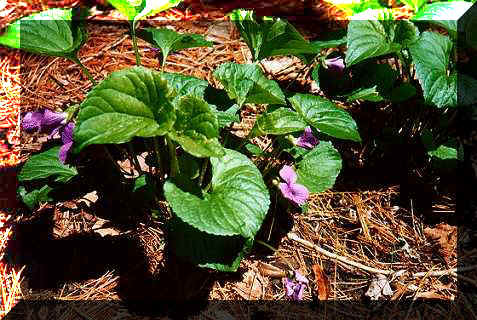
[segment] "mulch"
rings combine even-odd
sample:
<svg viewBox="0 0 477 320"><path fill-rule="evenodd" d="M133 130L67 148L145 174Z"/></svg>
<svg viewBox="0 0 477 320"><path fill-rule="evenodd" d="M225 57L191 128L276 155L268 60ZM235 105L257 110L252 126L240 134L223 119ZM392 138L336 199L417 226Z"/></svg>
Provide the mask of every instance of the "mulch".
<svg viewBox="0 0 477 320"><path fill-rule="evenodd" d="M59 257L45 251L40 265L11 265L0 259L0 276L6 289L0 310L8 311L20 296L32 299L53 298L60 301L106 300L122 302L157 295L163 290L195 296L193 290L205 291L205 299L213 301L286 301L281 279L287 270L298 270L311 281L303 296L305 301L317 303L320 299L348 303L341 307L332 303L313 309L322 316L322 307L342 317L368 318L377 317L367 303L361 303L370 283L379 273L387 276L394 292L387 299L396 303L382 307L389 312L387 318L400 317L403 312L413 319L420 311L416 306L396 307L401 301L422 298L450 303L448 311L460 319L469 309L452 303L459 291L458 278L471 286L477 286L477 279L469 274L457 276L457 227L444 223L455 214L455 193L439 186L428 211L416 205L412 198L403 201L401 185L393 181L379 185L360 181L361 177L346 177L343 173L333 190L312 196L307 214L302 214L293 209L278 210L268 217L258 238L275 249L257 244L252 255L243 260L238 273L230 275L186 269L168 270L162 223L155 221L142 222L126 230L115 227L97 215L89 201L81 198L41 206L32 216L0 214L1 247L2 255L14 230L33 230L40 240L45 217L52 217L54 240L68 239L79 246L58 245ZM37 56L17 51L0 49L0 68L2 75L0 110L0 129L7 133L0 140L0 163L7 166L16 166L41 148L44 137L36 135L19 135L19 113L41 108L64 110L68 105L82 101L92 86L77 67L65 59ZM236 31L228 25L223 16L223 7L207 11L195 0L185 9L175 9L143 22L142 26L170 26L179 32L191 32L215 37L214 48L194 48L171 54L164 71L178 72L208 80L213 86L220 86L211 74L219 64L230 61L246 63L251 61L250 53ZM110 72L134 65L135 61L127 26L113 11L98 11L88 27L89 40L79 53L79 57L97 81L105 78ZM292 83L295 88L309 93L313 88L309 72L300 72L304 67L299 60L287 59L291 66L275 75L277 82ZM41 1L23 2L9 2L3 11L8 13L8 21L45 7ZM32 275L46 266L64 277L63 281L40 289ZM244 136L253 124L259 109L248 108L242 112L242 122L230 128L235 135ZM139 41L143 66L159 69L159 59L147 43ZM350 151L346 144L339 146L349 153L343 157L350 167L359 167L366 149L353 146ZM311 30L297 19L297 27L309 39L325 32L318 27ZM238 318L247 317L244 309L228 303L226 315ZM135 262L118 261L114 254L123 250L134 252ZM102 264L98 270L88 270L90 278L67 276L80 272L82 267ZM293 316L306 318L310 310L291 305L297 311ZM350 111L361 116L370 113L359 106L351 106ZM271 142L266 139L255 139L255 143L265 149ZM167 277L183 279L185 283L166 284ZM425 311L438 315L445 313L441 306ZM111 319L104 313L90 313L96 319ZM330 17L316 9L317 21ZM438 222L429 223L428 213L439 216ZM273 305L268 308L279 312L283 306ZM99 238L105 247L93 248ZM476 254L471 252L466 256L470 261ZM337 25L323 23L329 29ZM62 3L68 7L76 1ZM98 234L98 226L105 232Z"/></svg>

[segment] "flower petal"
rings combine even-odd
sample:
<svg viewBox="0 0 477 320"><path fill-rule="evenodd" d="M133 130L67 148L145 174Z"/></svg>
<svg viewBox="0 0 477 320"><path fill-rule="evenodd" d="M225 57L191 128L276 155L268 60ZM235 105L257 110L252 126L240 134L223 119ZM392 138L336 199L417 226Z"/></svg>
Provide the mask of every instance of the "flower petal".
<svg viewBox="0 0 477 320"><path fill-rule="evenodd" d="M69 142L62 145L59 151L58 157L59 157L60 162L64 164L66 161L68 154L68 153L71 148L73 144L73 142Z"/></svg>
<svg viewBox="0 0 477 320"><path fill-rule="evenodd" d="M300 184L293 184L288 186L291 190L292 194L292 201L299 205L301 205L305 204L308 199L309 195L309 192L306 187Z"/></svg>
<svg viewBox="0 0 477 320"><path fill-rule="evenodd" d="M64 144L73 142L73 133L75 126L76 125L72 122L69 122L64 128L61 134L62 141Z"/></svg>
<svg viewBox="0 0 477 320"><path fill-rule="evenodd" d="M28 112L24 117L22 123L22 128L27 131L32 131L39 130L41 127L42 120L44 116L44 115L42 111L38 111L36 112Z"/></svg>
<svg viewBox="0 0 477 320"><path fill-rule="evenodd" d="M281 191L283 196L288 199L291 200L293 200L293 192L289 185L286 183L279 183L279 187Z"/></svg>
<svg viewBox="0 0 477 320"><path fill-rule="evenodd" d="M280 177L288 184L291 184L297 181L297 176L295 172L291 166L285 165L279 172Z"/></svg>
<svg viewBox="0 0 477 320"><path fill-rule="evenodd" d="M329 70L334 72L341 73L345 69L344 60L342 57L336 57L334 58L326 59L325 62L326 65Z"/></svg>
<svg viewBox="0 0 477 320"><path fill-rule="evenodd" d="M319 140L313 135L311 127L306 127L303 134L298 138L295 144L303 148L310 149L314 148L319 142Z"/></svg>
<svg viewBox="0 0 477 320"><path fill-rule="evenodd" d="M42 126L46 128L53 127L57 127L66 123L67 114L64 112L59 113L47 109L45 110L44 111L44 116L42 120Z"/></svg>
<svg viewBox="0 0 477 320"><path fill-rule="evenodd" d="M309 283L306 277L301 274L301 273L296 270L295 271L295 279L299 282L307 284Z"/></svg>

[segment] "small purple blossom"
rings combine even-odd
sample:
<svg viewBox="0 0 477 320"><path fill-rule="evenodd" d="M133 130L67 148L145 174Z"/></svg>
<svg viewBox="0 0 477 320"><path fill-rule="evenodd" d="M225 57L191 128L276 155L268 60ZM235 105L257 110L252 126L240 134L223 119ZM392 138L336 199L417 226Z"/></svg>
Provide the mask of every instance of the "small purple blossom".
<svg viewBox="0 0 477 320"><path fill-rule="evenodd" d="M279 172L280 176L286 183L279 183L279 187L284 197L292 201L297 205L301 205L305 204L309 196L309 192L305 186L296 183L297 179L297 175L292 167L285 165Z"/></svg>
<svg viewBox="0 0 477 320"><path fill-rule="evenodd" d="M313 149L319 142L319 140L313 135L311 127L306 127L303 134L296 140L295 144L303 148L309 149Z"/></svg>
<svg viewBox="0 0 477 320"><path fill-rule="evenodd" d="M282 281L286 291L286 296L296 301L300 301L304 298L303 297L304 290L308 284L309 283L307 279L297 271L295 269L293 279L292 279L288 277L283 278Z"/></svg>
<svg viewBox="0 0 477 320"><path fill-rule="evenodd" d="M41 133L49 133L48 139L50 139L54 137L56 133L60 133L63 144L58 155L61 162L65 163L67 155L73 144L73 132L75 125L72 121L67 123L67 118L68 116L66 112L54 112L46 109L41 111L29 112L24 116L22 123L22 128L26 131L38 131Z"/></svg>
<svg viewBox="0 0 477 320"><path fill-rule="evenodd" d="M334 58L326 59L325 62L327 69L333 72L337 73L341 73L343 72L345 68L344 59L341 57L336 57Z"/></svg>

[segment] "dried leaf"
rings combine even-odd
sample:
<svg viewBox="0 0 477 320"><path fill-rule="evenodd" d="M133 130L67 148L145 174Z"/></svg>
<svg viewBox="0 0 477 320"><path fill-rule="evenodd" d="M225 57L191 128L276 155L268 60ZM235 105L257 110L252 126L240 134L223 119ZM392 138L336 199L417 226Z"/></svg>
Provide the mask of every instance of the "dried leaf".
<svg viewBox="0 0 477 320"><path fill-rule="evenodd" d="M328 300L328 299L330 295L330 284L328 278L325 273L321 266L317 264L316 264L312 266L315 277L315 282L317 293L319 300Z"/></svg>
<svg viewBox="0 0 477 320"><path fill-rule="evenodd" d="M456 257L457 235L457 227L449 225L445 223L441 223L432 228L429 227L424 229L424 235L438 247L439 252L448 264Z"/></svg>
<svg viewBox="0 0 477 320"><path fill-rule="evenodd" d="M384 296L392 296L393 292L386 276L381 274L378 274L377 276L373 278L367 291L364 295L368 297L372 300L378 300Z"/></svg>
<svg viewBox="0 0 477 320"><path fill-rule="evenodd" d="M258 269L261 274L261 275L273 278L282 278L287 276L286 272L282 269L279 268L272 265L261 262L259 262L258 265Z"/></svg>
<svg viewBox="0 0 477 320"><path fill-rule="evenodd" d="M237 283L235 287L235 291L243 298L249 300L258 300L263 298L264 290L267 284L264 278L260 274L253 269L249 269L244 275L243 282Z"/></svg>

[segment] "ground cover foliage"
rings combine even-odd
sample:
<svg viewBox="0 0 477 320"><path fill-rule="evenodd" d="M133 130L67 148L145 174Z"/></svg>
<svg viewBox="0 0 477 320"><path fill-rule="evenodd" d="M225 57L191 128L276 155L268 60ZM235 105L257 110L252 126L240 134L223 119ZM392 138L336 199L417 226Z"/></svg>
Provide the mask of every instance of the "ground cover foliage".
<svg viewBox="0 0 477 320"><path fill-rule="evenodd" d="M376 266L385 283L408 271L413 279L423 270L410 266L424 258L409 248L410 235L417 233L414 245L446 235L449 240L440 243L440 255L444 262L444 276L451 277L457 258L448 246L454 230L438 227L427 229L415 225L414 209L427 207L425 202L452 189L453 183L444 183L462 159L462 145L458 139L455 119L459 110L474 105L476 81L471 59L458 60L457 45L466 49L458 54L469 55L476 49L467 29L445 21L421 21L425 15L448 10L449 3L423 12L416 3L414 21L395 21L386 9L366 11L378 20L351 20L346 29L336 31L331 38L308 40L284 18L259 17L246 10L233 11L229 18L250 52L249 61L221 63L211 68L208 80L165 70L170 57L189 48L212 48L218 42L197 33L178 32L167 28L139 28L138 20L177 3L163 4L157 8L146 0L137 5L113 0L112 4L129 19L129 30L134 58L127 66L102 75L91 73L78 57L78 53L88 40L87 9L51 9L12 24L0 39L2 44L33 53L66 58L76 63L91 83L84 97L55 110L36 109L24 114L22 125L25 131L49 135L47 142L21 166L18 176L21 184L17 192L25 206L24 210L44 219L60 204L87 196L88 200L74 210L92 209L105 212L112 229L123 230L159 226L159 244L133 245L128 234L119 232L117 248L106 243L90 261L101 260L99 251L128 252L128 260L142 261L141 255L148 251L169 257L153 266L125 266L115 258L111 265L136 269L139 275L119 279L123 294L138 279L152 292L159 287L140 276L152 268L163 282L171 273L182 274L192 270L199 274L181 283L162 284L181 298L196 297L194 290L205 277L211 280L210 269L233 273L246 263L250 270L263 270L263 263L245 257L278 245L285 235L292 242L316 251L309 243L319 238L310 230L298 237L285 224L291 213L303 228L339 230L343 221L324 218L336 194L327 190L339 190L348 173L353 177L352 153L364 143L373 150L367 152L370 170L397 163L396 172L386 174L390 181L401 181L399 176L410 168L415 169L401 186L401 196L407 192L411 194L410 210L392 205L393 188L384 197L377 191L374 206L392 208L402 223L412 217L412 228L403 225L391 232L391 239L383 240L379 226L397 218L363 209L367 200L355 194L342 193L341 201L353 203L345 219L357 224L363 239L376 246L374 236L397 247L392 253L359 253L364 265L375 264L375 260L392 264L391 268ZM267 62L282 56L294 56L304 69L286 83L267 69ZM319 264L313 264L317 294L307 290L305 296L328 300L331 293L319 289L330 285ZM305 281L297 286L285 283L287 297L302 300ZM278 269L279 278L297 282L301 275L286 272L299 269L290 265ZM298 80L306 71L320 95L298 86ZM366 124L366 118L383 117L385 122L402 121L391 126L380 124L379 131ZM153 58L141 56L137 38L150 48ZM407 289L369 294L376 297L403 295ZM253 124L238 134L234 128L244 124L252 112ZM188 263L183 271L168 267L183 261ZM452 196L443 212L455 210ZM26 26L20 42L14 42L22 25ZM38 31L49 30L48 39L39 39ZM408 265L393 260L397 250ZM471 7L467 2L449 2L457 7ZM353 260L351 252L344 250L345 261ZM337 249L341 240L337 239L328 250ZM416 199L412 196L419 187L425 187ZM126 300L142 300L130 292ZM346 106L370 109L360 113ZM41 259L43 264L55 259L49 255ZM429 290L428 297L439 297L436 290ZM311 222L318 211L323 220ZM322 196L331 195L326 204L320 201ZM389 107L401 116L389 116ZM155 67L149 66L149 60L157 61ZM433 266L431 258L423 266ZM377 189L378 181L368 182ZM55 244L61 249L68 242ZM419 175L430 181L418 180Z"/></svg>

